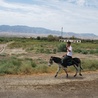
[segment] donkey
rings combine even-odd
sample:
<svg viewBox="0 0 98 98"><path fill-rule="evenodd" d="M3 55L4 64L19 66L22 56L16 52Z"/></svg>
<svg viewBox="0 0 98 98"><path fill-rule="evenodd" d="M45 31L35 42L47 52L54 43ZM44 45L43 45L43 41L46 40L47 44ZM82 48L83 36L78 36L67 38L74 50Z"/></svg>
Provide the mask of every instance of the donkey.
<svg viewBox="0 0 98 98"><path fill-rule="evenodd" d="M58 63L58 69L55 75L56 78L61 68L65 71L66 75L67 79L68 78L67 67L68 66L74 66L76 70L76 72L74 76L75 77L76 77L78 72L79 72L79 75L82 76L81 71L82 70L83 70L81 66L81 60L78 58L72 58L72 61L68 62L66 66L63 64L62 63L62 59L58 57L55 57L51 56L48 64L50 67L53 63L54 61L57 65Z"/></svg>

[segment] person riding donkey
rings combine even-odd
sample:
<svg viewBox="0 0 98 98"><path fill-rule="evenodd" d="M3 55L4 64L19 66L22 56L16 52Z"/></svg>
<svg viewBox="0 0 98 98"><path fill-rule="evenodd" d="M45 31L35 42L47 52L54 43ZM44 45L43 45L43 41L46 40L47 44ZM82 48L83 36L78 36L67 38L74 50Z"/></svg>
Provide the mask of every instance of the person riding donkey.
<svg viewBox="0 0 98 98"><path fill-rule="evenodd" d="M76 70L76 74L73 76L76 77L78 72L79 72L79 75L82 76L81 71L82 70L84 69L81 67L81 60L78 58L77 57L73 58L72 57L72 49L71 42L67 42L66 49L67 50L67 54L63 55L63 58L55 57L51 56L48 64L50 67L53 63L54 62L58 64L58 69L55 75L56 78L61 68L63 68L63 69L66 73L66 77L68 77L67 68L67 66L74 66Z"/></svg>
<svg viewBox="0 0 98 98"><path fill-rule="evenodd" d="M64 56L63 54L62 63L62 65L66 67L67 67L68 63L71 63L72 61L72 49L71 42L68 41L66 46L67 52Z"/></svg>

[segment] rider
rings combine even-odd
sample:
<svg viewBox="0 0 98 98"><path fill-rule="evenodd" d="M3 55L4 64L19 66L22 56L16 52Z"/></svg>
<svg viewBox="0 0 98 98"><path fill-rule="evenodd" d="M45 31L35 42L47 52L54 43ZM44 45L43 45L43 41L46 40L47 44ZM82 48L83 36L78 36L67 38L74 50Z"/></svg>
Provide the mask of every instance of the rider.
<svg viewBox="0 0 98 98"><path fill-rule="evenodd" d="M67 54L63 55L62 62L62 66L63 64L66 68L67 67L67 63L71 61L72 59L72 49L71 42L68 41L66 46L67 52Z"/></svg>

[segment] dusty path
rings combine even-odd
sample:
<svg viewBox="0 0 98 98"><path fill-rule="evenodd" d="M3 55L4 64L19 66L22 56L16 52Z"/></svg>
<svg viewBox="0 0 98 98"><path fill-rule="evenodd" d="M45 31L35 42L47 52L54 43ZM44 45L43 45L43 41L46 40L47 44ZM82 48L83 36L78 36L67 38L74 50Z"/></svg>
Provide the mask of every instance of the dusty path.
<svg viewBox="0 0 98 98"><path fill-rule="evenodd" d="M91 72L87 73L83 73L83 77L78 76L75 78L73 78L73 73L71 74L70 72L69 79L65 78L65 74L61 74L56 78L53 77L53 74L40 75L16 76L0 76L0 98L98 98L98 72Z"/></svg>

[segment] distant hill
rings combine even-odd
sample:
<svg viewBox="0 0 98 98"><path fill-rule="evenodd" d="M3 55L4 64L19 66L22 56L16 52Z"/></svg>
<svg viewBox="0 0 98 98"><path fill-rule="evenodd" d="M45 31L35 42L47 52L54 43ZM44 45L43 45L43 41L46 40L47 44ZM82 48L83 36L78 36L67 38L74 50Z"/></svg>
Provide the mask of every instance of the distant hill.
<svg viewBox="0 0 98 98"><path fill-rule="evenodd" d="M17 26L2 25L0 27L0 36L9 36L14 37L12 36L23 37L40 36L44 36L51 35L60 36L61 34L61 32L59 31L52 30L43 28L35 27L21 26L17 25ZM72 32L63 32L63 37L70 37L74 36L79 38L92 39L98 39L98 36L95 35L90 33L80 34L79 34Z"/></svg>

